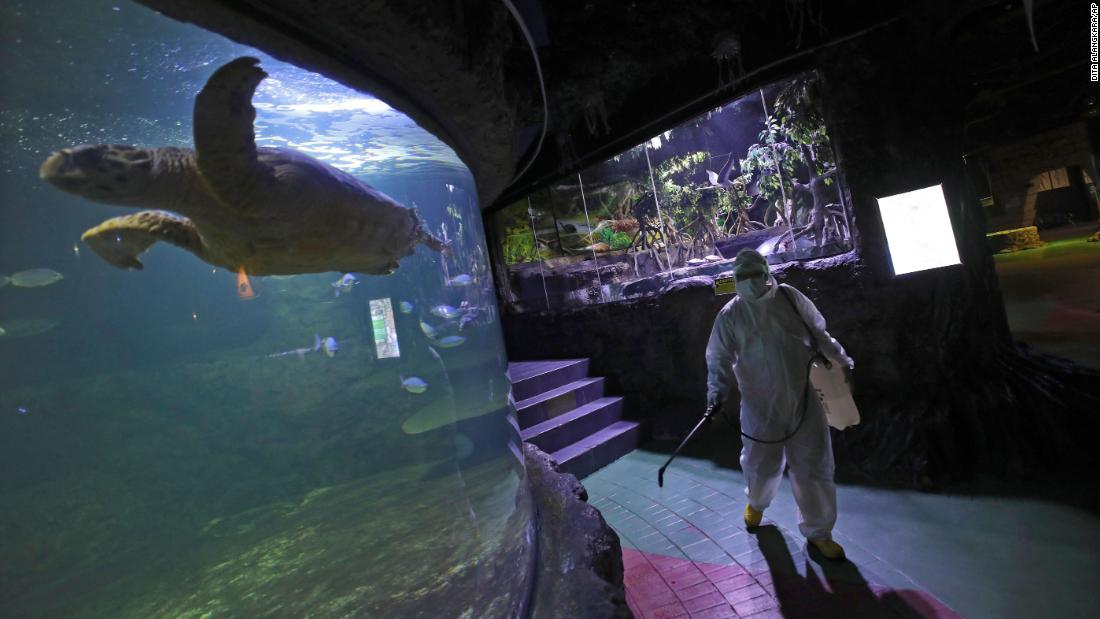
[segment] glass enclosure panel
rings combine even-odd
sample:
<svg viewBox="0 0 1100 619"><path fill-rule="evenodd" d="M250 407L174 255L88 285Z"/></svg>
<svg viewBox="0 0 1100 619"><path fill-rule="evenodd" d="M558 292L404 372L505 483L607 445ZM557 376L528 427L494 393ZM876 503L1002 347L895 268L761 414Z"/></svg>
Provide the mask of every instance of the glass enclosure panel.
<svg viewBox="0 0 1100 619"><path fill-rule="evenodd" d="M732 258L744 247L758 249L773 263L832 255L852 249L849 212L838 182L835 159L819 107L820 95L815 74L807 73L750 93L684 123L610 159L564 179L549 190L559 208L565 204L557 226L576 217L574 194L578 193L593 228L578 243L563 245L565 253L585 248L593 255L573 254L565 265L548 255L543 257L540 271L528 265L529 272L545 278L548 290L556 290L558 279L574 282L562 299L566 306L610 301L655 293L674 278L729 271Z"/></svg>
<svg viewBox="0 0 1100 619"><path fill-rule="evenodd" d="M446 145L377 99L130 3L48 1L4 3L0 9L2 63L0 98L0 485L0 615L33 617L330 616L414 617L443 615L512 616L525 602L532 559L530 510L481 218L472 177ZM269 197L270 217L241 221L232 200L202 201L202 187L156 195L136 191L128 209L61 192L39 179L39 167L52 152L86 143L191 148L194 97L216 68L241 55L256 56L267 73L254 98L257 146L286 148L343 171L417 211L425 229L450 244L445 254L419 243L390 276L335 272L262 276L207 264L171 235L140 256L144 270L116 269L80 239L84 231L110 218L174 202L195 216L203 248L245 237L262 251L276 252L292 229L281 219L289 209L326 209L328 202L305 195ZM341 230L354 222L336 214L303 259L325 260L329 252L378 250L340 245Z"/></svg>
<svg viewBox="0 0 1100 619"><path fill-rule="evenodd" d="M510 304L523 310L550 310L550 304L546 283L543 276L544 260L552 255L545 239L545 221L548 216L547 211L538 207L544 203L545 192L537 192L526 198L501 209L494 218L506 270L499 285L507 295Z"/></svg>
<svg viewBox="0 0 1100 619"><path fill-rule="evenodd" d="M654 185L651 174L646 144L641 144L613 158L582 171L579 176L595 229L591 235L596 251L595 261L599 264L606 293L601 300L609 301L648 293L652 275L668 270L668 258L664 242L667 229L658 216L657 202L653 198Z"/></svg>

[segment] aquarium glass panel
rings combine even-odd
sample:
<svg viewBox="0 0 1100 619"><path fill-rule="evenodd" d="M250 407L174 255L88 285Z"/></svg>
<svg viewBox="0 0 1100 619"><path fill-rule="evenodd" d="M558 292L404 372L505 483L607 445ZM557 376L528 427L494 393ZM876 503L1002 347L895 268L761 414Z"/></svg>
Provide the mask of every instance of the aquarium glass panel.
<svg viewBox="0 0 1100 619"><path fill-rule="evenodd" d="M535 550L520 439L511 420L510 387L482 220L471 174L445 144L376 98L131 3L47 0L0 5L0 387L0 617L507 617L522 612ZM254 56L267 74L254 94L256 159L247 157L250 136L213 94L196 105L196 96L215 72L241 56ZM303 181L292 193L257 170L275 169ZM211 128L196 160L194 128Z"/></svg>
<svg viewBox="0 0 1100 619"><path fill-rule="evenodd" d="M574 194L579 193L588 218L586 234L558 241L566 261L541 258L541 272L554 307L563 308L655 294L673 280L696 275L716 275L729 271L731 260L741 248L757 248L773 263L819 258L852 250L849 207L842 191L839 172L820 109L821 93L815 73L806 73L749 93L653 137L618 155L561 180L548 189L560 211L556 224L560 235L563 222L578 230ZM508 303L513 310L523 311L531 306ZM510 273L531 267L507 266ZM506 208L493 217L508 217Z"/></svg>

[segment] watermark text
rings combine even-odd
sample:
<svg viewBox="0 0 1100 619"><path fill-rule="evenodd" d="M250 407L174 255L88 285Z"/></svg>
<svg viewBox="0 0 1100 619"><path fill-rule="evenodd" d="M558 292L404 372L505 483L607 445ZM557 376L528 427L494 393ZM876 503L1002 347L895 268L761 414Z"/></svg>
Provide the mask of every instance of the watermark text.
<svg viewBox="0 0 1100 619"><path fill-rule="evenodd" d="M1098 6L1095 1L1090 4L1090 79L1094 82L1100 81L1100 77L1098 77L1098 66L1100 66L1100 62L1098 62Z"/></svg>

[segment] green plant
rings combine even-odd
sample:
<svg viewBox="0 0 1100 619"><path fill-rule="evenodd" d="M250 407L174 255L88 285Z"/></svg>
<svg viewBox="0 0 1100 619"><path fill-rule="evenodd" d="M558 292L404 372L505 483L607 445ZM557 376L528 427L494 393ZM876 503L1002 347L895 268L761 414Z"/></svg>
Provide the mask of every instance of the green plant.
<svg viewBox="0 0 1100 619"><path fill-rule="evenodd" d="M506 264L514 264L534 261L538 259L539 255L535 247L534 241L529 230L525 230L521 227L509 229L509 234L505 237L503 246L504 250L504 259Z"/></svg>
<svg viewBox="0 0 1100 619"><path fill-rule="evenodd" d="M794 210L809 210L813 203L806 191L794 191L800 173L822 178L827 187L835 181L827 175L835 166L831 147L822 115L818 106L819 90L816 76L811 74L796 78L784 86L775 97L765 121L765 127L759 134L757 143L750 146L741 162L742 175L737 181L746 186L756 178L761 197L770 205L781 207L782 217L800 218L797 213L791 213L783 203L784 198L791 202Z"/></svg>
<svg viewBox="0 0 1100 619"><path fill-rule="evenodd" d="M611 235L608 242L612 250L620 250L629 248L632 244L633 239L630 235L624 232L618 232Z"/></svg>

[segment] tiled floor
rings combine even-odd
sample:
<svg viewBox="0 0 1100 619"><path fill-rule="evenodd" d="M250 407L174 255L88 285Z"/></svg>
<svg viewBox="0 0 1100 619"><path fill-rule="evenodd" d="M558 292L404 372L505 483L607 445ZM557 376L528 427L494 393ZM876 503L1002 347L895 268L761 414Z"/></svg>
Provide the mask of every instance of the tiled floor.
<svg viewBox="0 0 1100 619"><path fill-rule="evenodd" d="M1100 520L1068 508L991 499L963 498L841 486L839 490L840 518L833 536L845 547L849 562L831 562L808 550L797 530L797 512L787 483L766 513L763 525L749 533L742 524L743 482L740 471L717 467L708 460L680 457L665 473L665 488L658 488L655 473L667 455L638 450L583 480L592 502L622 538L628 600L637 618L710 617L1100 617L1100 602L1095 585L1100 579ZM1030 542L1020 538L1024 526L1039 521L1076 526L1073 532L1029 532Z"/></svg>

